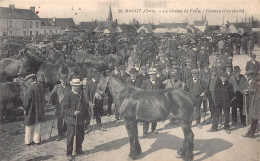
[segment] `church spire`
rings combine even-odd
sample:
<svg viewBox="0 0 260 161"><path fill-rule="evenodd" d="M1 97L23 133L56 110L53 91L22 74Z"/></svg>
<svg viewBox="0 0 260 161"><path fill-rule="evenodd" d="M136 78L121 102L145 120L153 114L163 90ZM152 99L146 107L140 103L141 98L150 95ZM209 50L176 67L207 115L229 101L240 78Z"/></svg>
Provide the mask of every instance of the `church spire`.
<svg viewBox="0 0 260 161"><path fill-rule="evenodd" d="M109 8L108 19L106 20L112 21L113 20L112 13L111 4Z"/></svg>

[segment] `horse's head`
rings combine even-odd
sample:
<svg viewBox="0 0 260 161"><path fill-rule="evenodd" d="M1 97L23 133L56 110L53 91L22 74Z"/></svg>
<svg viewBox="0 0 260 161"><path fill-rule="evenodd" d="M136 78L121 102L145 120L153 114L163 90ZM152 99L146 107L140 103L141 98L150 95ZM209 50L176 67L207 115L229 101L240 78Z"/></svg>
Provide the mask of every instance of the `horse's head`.
<svg viewBox="0 0 260 161"><path fill-rule="evenodd" d="M95 94L96 92L96 98L102 98L103 95L104 97L106 90L107 92L106 88L107 90L107 86L110 76L104 77L106 76L101 75L101 76L98 83L96 90Z"/></svg>

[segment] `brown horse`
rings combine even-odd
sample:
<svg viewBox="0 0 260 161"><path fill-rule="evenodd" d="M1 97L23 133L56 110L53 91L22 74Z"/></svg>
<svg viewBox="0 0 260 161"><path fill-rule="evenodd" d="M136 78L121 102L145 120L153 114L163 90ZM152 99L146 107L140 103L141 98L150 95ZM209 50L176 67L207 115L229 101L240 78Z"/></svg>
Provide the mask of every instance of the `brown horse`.
<svg viewBox="0 0 260 161"><path fill-rule="evenodd" d="M25 57L24 57L20 60L16 60L12 58L5 58L1 60L0 61L0 77L12 77L20 75L26 74L27 71L29 67L28 59Z"/></svg>
<svg viewBox="0 0 260 161"><path fill-rule="evenodd" d="M118 111L122 118L124 119L130 143L130 149L129 158L136 159L137 155L141 154L141 147L139 143L138 136L137 121L154 122L162 121L167 119L167 117L171 112L177 118L181 120L181 126L184 133L184 141L182 147L178 152L178 153L185 161L189 161L193 160L193 151L194 143L193 145L194 135L191 129L192 117L193 112L194 108L194 97L187 92L179 88L171 88L162 90L146 91L136 87L130 86L123 84L120 80L113 76L108 76L110 77L101 78L98 84L96 94L103 95L106 88L108 88L112 95L113 99L117 105Z"/></svg>

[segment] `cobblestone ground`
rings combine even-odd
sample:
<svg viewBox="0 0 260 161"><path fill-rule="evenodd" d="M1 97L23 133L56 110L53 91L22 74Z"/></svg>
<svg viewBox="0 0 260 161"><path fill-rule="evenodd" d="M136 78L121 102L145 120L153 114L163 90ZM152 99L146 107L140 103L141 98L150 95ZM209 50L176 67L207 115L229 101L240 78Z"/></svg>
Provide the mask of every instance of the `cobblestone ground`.
<svg viewBox="0 0 260 161"><path fill-rule="evenodd" d="M24 128L22 125L23 121L20 120L0 125L0 160L17 160L21 161L26 160L36 161L45 160L65 160L66 143L66 139L59 141L55 141L57 133L56 122L54 120L54 126L51 138L49 136L54 117L53 107L49 106L46 106L47 121L42 124L42 144L28 147L24 146ZM223 127L217 133L208 133L205 131L212 126L203 123L203 128L199 130L196 126L192 128L195 136L194 145L194 160L200 161L204 160L211 161L239 161L237 160L255 161L259 161L260 141L260 133L256 134L256 138L250 139L241 137L241 135L245 133L249 127L243 127L239 125L232 127L232 133L229 135L224 132ZM106 131L102 131L96 130L95 133L92 131L85 135L85 139L83 143L83 150L85 154L80 156L76 156L76 160L105 161L120 161L131 160L128 158L129 148L129 143L126 130L122 121L117 124L114 120L114 115L102 117L103 126L108 130ZM159 134L149 134L146 139L142 139L142 125L138 125L140 139L140 143L142 147L142 154L136 159L142 161L176 161L182 159L176 159L175 156L183 141L183 133L181 129L170 124L168 120L167 121L158 123L157 127L159 131ZM245 68L245 64L249 59L249 57L245 55L235 55L233 65L239 65L243 69ZM257 55L257 60L260 60L260 50L259 48L254 51ZM211 63L214 59L214 55L210 57ZM207 112L206 119L209 117L209 112ZM246 71L242 70L242 74ZM204 116L202 114L202 122Z"/></svg>

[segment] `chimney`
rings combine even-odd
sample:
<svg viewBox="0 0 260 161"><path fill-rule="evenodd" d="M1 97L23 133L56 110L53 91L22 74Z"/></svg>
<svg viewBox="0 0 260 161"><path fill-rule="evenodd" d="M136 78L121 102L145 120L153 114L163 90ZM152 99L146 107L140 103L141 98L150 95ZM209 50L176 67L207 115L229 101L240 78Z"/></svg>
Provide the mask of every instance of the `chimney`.
<svg viewBox="0 0 260 161"><path fill-rule="evenodd" d="M9 7L10 9L14 10L15 9L15 5L14 4L10 4Z"/></svg>
<svg viewBox="0 0 260 161"><path fill-rule="evenodd" d="M53 17L53 21L55 24L56 20L56 17Z"/></svg>
<svg viewBox="0 0 260 161"><path fill-rule="evenodd" d="M35 7L33 6L31 6L30 9L32 11L35 13Z"/></svg>

